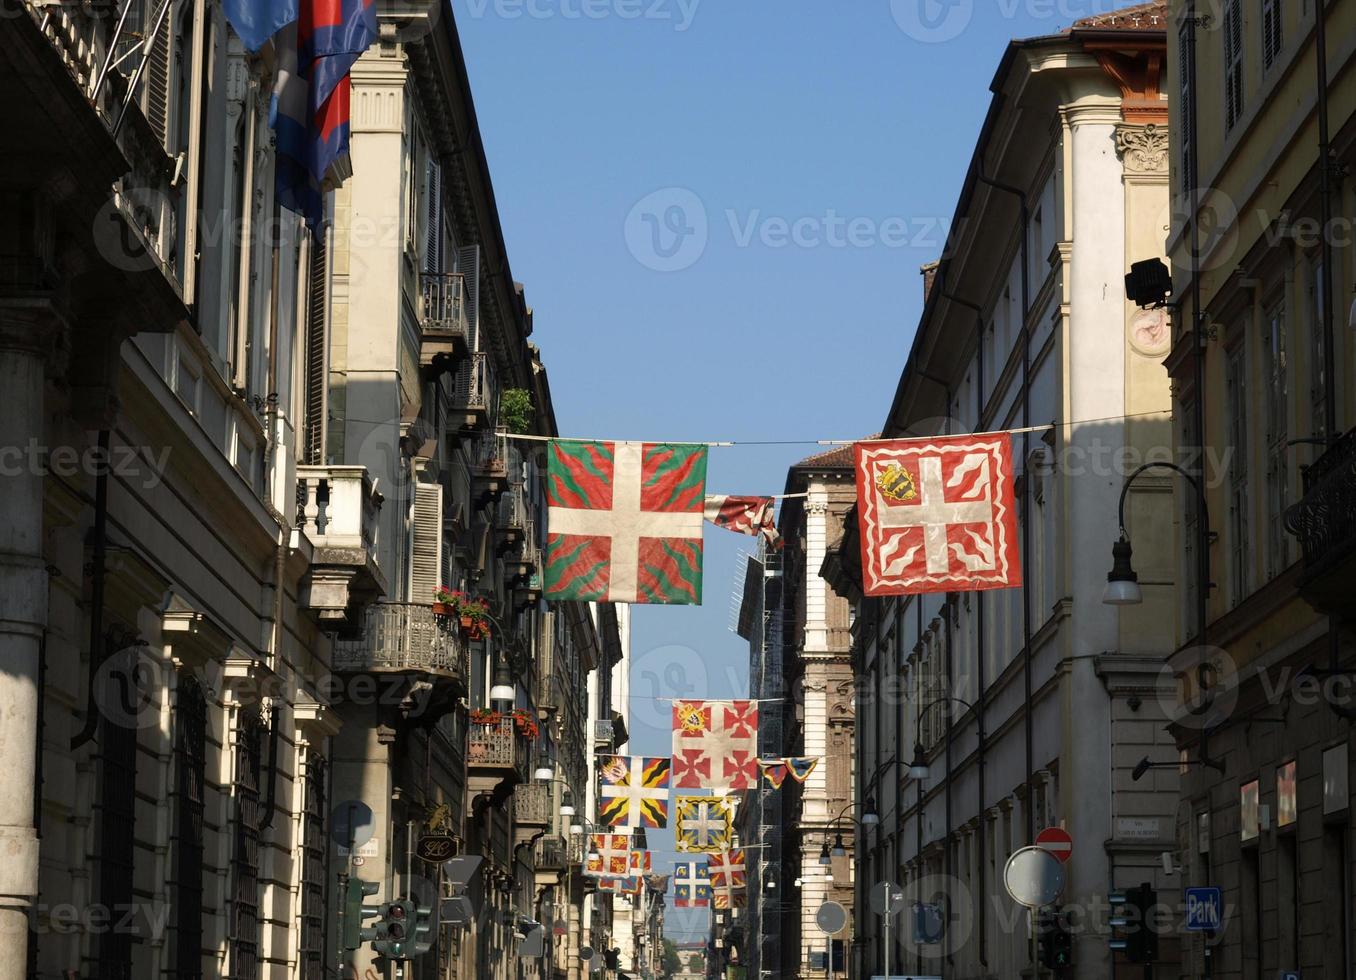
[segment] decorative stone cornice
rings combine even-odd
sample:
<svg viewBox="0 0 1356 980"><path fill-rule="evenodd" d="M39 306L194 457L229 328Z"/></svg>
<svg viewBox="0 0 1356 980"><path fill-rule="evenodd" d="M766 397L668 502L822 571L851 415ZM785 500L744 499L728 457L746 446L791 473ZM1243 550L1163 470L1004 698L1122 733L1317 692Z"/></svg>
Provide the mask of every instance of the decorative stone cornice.
<svg viewBox="0 0 1356 980"><path fill-rule="evenodd" d="M293 708L293 715L300 741L314 743L336 734L342 725L342 720L334 706L313 700L303 692L299 692L297 702Z"/></svg>
<svg viewBox="0 0 1356 980"><path fill-rule="evenodd" d="M1166 177L1168 173L1169 147L1169 137L1166 128L1150 123L1142 126L1127 124L1119 125L1115 132L1116 148L1127 174L1160 175Z"/></svg>

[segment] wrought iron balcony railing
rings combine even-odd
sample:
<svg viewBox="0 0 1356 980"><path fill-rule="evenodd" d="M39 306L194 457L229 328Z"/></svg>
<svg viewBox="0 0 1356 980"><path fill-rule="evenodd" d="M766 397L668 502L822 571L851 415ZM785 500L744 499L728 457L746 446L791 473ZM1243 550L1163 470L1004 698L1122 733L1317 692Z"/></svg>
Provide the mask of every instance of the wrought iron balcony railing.
<svg viewBox="0 0 1356 980"><path fill-rule="evenodd" d="M545 827L550 824L552 811L550 789L550 785L539 783L519 785L514 792L514 819L518 824Z"/></svg>
<svg viewBox="0 0 1356 980"><path fill-rule="evenodd" d="M422 330L426 333L455 335L465 339L468 335L468 325L466 313L464 279L462 273L425 273L420 278L420 318Z"/></svg>
<svg viewBox="0 0 1356 980"><path fill-rule="evenodd" d="M549 835L536 842L533 853L534 865L538 871L562 871L567 867L568 850L566 840L559 836Z"/></svg>
<svg viewBox="0 0 1356 980"><path fill-rule="evenodd" d="M488 354L482 350L472 353L469 359L462 367L453 386L453 407L459 410L488 413L491 407L494 391L492 367Z"/></svg>
<svg viewBox="0 0 1356 980"><path fill-rule="evenodd" d="M530 755L530 742L518 734L511 715L504 715L498 723L491 725L472 723L468 734L467 749L467 766L474 769L514 770L521 781L525 779L527 765Z"/></svg>
<svg viewBox="0 0 1356 980"><path fill-rule="evenodd" d="M1351 587L1349 574L1356 570L1356 428L1340 438L1303 472L1303 498L1286 512L1285 526L1299 541L1303 558L1300 588L1310 602L1323 611L1356 609L1356 590Z"/></svg>
<svg viewBox="0 0 1356 980"><path fill-rule="evenodd" d="M367 611L361 635L353 638L338 638L334 648L334 669L341 672L418 672L449 678L464 685L469 672L469 648L455 624L440 621L429 605L397 602L378 602Z"/></svg>

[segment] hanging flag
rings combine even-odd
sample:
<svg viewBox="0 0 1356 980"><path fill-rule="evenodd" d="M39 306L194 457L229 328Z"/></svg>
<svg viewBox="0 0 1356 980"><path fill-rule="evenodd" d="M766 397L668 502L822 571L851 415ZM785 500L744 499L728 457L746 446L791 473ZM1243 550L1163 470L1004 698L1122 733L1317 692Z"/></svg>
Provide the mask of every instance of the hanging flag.
<svg viewBox="0 0 1356 980"><path fill-rule="evenodd" d="M702 579L702 520L708 451L706 446L552 440L548 452L548 531L544 595L549 599L671 604L700 604Z"/></svg>
<svg viewBox="0 0 1356 980"><path fill-rule="evenodd" d="M727 888L743 888L746 884L745 852L742 848L713 854L708 860L708 872L711 884L714 889Z"/></svg>
<svg viewBox="0 0 1356 980"><path fill-rule="evenodd" d="M816 767L819 761L819 757L789 757L784 760L791 777L799 783L805 783Z"/></svg>
<svg viewBox="0 0 1356 980"><path fill-rule="evenodd" d="M667 826L671 760L665 757L630 757L610 755L598 758L601 780L598 821L611 826L662 828Z"/></svg>
<svg viewBox="0 0 1356 980"><path fill-rule="evenodd" d="M762 535L769 548L781 548L781 538L775 522L775 498L768 496L713 496L705 497L705 519L717 526L734 532L752 536Z"/></svg>
<svg viewBox="0 0 1356 980"><path fill-rule="evenodd" d="M630 836L623 834L590 834L588 840L589 853L583 872L584 876L601 877L624 875L629 872L632 852Z"/></svg>
<svg viewBox="0 0 1356 980"><path fill-rule="evenodd" d="M350 130L350 68L377 36L375 0L301 0L296 23L279 33L276 45L279 60L270 119L278 137L275 170L276 197L281 206L303 216L312 232L319 231L324 219L324 193L342 182L349 174L348 157Z"/></svg>
<svg viewBox="0 0 1356 980"><path fill-rule="evenodd" d="M1017 587L1021 584L1010 435L1002 433L862 443L855 444L856 474L864 592L872 596Z"/></svg>
<svg viewBox="0 0 1356 980"><path fill-rule="evenodd" d="M759 778L757 753L758 705L756 701L676 701L673 706L673 730L672 741L673 786L680 788L748 789L757 786Z"/></svg>
<svg viewBox="0 0 1356 980"><path fill-rule="evenodd" d="M674 865L674 907L682 908L708 907L712 898L712 893L707 862L679 862Z"/></svg>
<svg viewBox="0 0 1356 980"><path fill-rule="evenodd" d="M735 803L732 797L692 796L676 796L677 827L676 832L676 850L683 853L704 853L719 852L727 849L732 838Z"/></svg>
<svg viewBox="0 0 1356 980"><path fill-rule="evenodd" d="M241 39L246 50L251 53L255 53L282 28L298 18L298 0L222 0L222 11L227 21Z"/></svg>
<svg viewBox="0 0 1356 980"><path fill-rule="evenodd" d="M632 850L630 853L629 870L632 874L639 873L649 873L652 869L651 853L647 850Z"/></svg>
<svg viewBox="0 0 1356 980"><path fill-rule="evenodd" d="M780 789L789 773L789 770L784 759L759 759L758 764L763 776L773 788Z"/></svg>
<svg viewBox="0 0 1356 980"><path fill-rule="evenodd" d="M626 877L607 877L598 879L598 890L621 894L638 895L642 888L642 879L637 876L628 876Z"/></svg>

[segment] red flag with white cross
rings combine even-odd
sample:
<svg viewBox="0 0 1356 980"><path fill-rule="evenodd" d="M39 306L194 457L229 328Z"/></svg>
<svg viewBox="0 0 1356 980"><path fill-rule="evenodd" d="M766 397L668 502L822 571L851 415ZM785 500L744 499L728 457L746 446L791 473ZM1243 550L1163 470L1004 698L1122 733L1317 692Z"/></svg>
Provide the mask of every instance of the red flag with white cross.
<svg viewBox="0 0 1356 980"><path fill-rule="evenodd" d="M707 459L706 446L551 440L548 450L548 529L544 591L547 599L670 604L700 604L702 580L702 535Z"/></svg>
<svg viewBox="0 0 1356 980"><path fill-rule="evenodd" d="M1003 433L864 442L855 444L856 474L864 592L872 596L1018 587L1022 584L1019 551L1010 435Z"/></svg>

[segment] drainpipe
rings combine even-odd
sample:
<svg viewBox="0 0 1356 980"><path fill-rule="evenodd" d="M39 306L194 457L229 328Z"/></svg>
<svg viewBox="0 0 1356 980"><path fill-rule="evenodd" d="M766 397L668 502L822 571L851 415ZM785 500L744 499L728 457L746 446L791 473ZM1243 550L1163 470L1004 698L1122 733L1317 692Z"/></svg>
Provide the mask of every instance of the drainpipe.
<svg viewBox="0 0 1356 980"><path fill-rule="evenodd" d="M103 664L103 624L107 530L108 473L111 467L104 465L99 468L96 478L93 526L91 532L91 599L89 640L88 691L85 718L82 728L72 739L70 746L73 750L93 740L99 717L95 691L97 671ZM109 459L110 431L104 428L98 432L98 445L101 457L104 461Z"/></svg>
<svg viewBox="0 0 1356 980"><path fill-rule="evenodd" d="M1031 568L1030 529L1030 484L1026 467L1029 456L1029 431L1022 434L1022 465L1023 483L1020 507L1023 530L1022 554L1023 576L1022 601L1025 768L1025 799L1023 808L1026 832L1025 844L1034 842L1034 748L1032 708L1033 678L1032 624L1029 597L1029 588ZM1023 189L988 178L978 169L977 176L979 181L995 189L1017 197L1020 207L1021 316L1022 364L1022 426L1030 426L1030 333L1029 329L1030 291L1029 232L1030 213L1027 195Z"/></svg>

